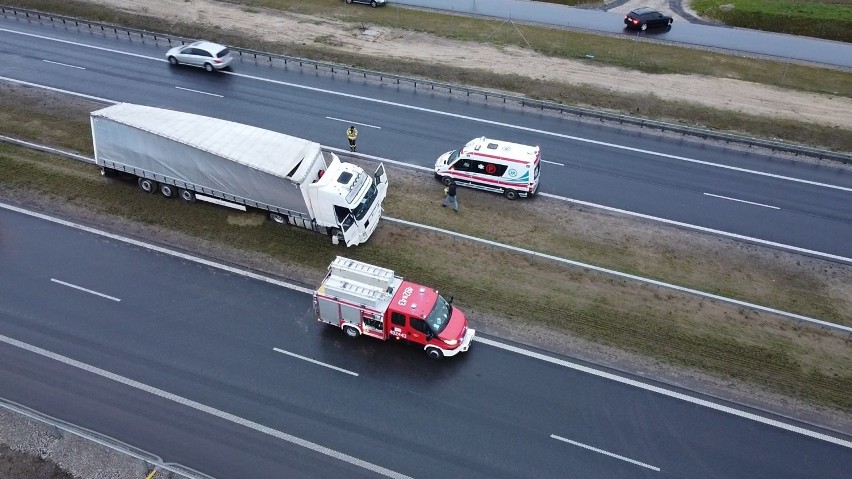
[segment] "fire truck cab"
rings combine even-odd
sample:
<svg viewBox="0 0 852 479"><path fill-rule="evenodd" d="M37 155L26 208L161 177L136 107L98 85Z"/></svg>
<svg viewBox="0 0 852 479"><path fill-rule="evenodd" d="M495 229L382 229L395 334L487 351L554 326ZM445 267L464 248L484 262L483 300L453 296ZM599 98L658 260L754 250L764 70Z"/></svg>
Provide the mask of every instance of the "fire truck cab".
<svg viewBox="0 0 852 479"><path fill-rule="evenodd" d="M430 358L437 359L468 351L476 330L469 328L465 315L439 294L437 290L406 281L389 269L338 256L331 264L327 275L313 295L314 308L318 321L340 327L346 335L354 338L363 335L383 340L395 339L421 345Z"/></svg>

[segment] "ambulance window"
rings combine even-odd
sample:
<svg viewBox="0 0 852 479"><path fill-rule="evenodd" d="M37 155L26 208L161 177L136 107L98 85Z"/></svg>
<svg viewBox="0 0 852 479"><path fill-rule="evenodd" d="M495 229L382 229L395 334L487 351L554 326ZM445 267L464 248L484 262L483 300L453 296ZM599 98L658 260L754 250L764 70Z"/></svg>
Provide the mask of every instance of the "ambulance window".
<svg viewBox="0 0 852 479"><path fill-rule="evenodd" d="M458 171L470 171L471 165L471 161L469 160L459 160L454 166L453 164L453 169L457 170Z"/></svg>
<svg viewBox="0 0 852 479"><path fill-rule="evenodd" d="M496 143L488 143L487 145L487 149L495 150L500 146Z"/></svg>
<svg viewBox="0 0 852 479"><path fill-rule="evenodd" d="M429 332L428 324L424 320L417 318L410 318L410 324L411 328L415 330L425 334Z"/></svg>
<svg viewBox="0 0 852 479"><path fill-rule="evenodd" d="M397 312L392 312L391 317L391 321L394 325L399 326L405 326L405 321L406 317L402 314Z"/></svg>

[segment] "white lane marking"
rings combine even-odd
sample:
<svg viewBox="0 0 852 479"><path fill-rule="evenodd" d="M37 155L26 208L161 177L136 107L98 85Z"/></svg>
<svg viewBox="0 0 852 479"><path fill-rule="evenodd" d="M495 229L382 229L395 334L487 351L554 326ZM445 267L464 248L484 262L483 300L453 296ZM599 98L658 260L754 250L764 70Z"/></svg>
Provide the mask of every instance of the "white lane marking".
<svg viewBox="0 0 852 479"><path fill-rule="evenodd" d="M157 252L225 271L231 273L301 292L307 294L313 294L314 290L247 271L169 249L118 235L46 215L10 205L0 203L0 207L9 210L86 232Z"/></svg>
<svg viewBox="0 0 852 479"><path fill-rule="evenodd" d="M639 461L616 454L591 446L552 434L550 437L558 440L605 455L643 467L659 472L661 468L643 463Z"/></svg>
<svg viewBox="0 0 852 479"><path fill-rule="evenodd" d="M166 391L119 375L85 363L75 360L0 334L0 342L5 343L96 375L190 408L256 431L333 458L362 468L386 477L397 479L410 479L408 476L329 448L235 415Z"/></svg>
<svg viewBox="0 0 852 479"><path fill-rule="evenodd" d="M197 90L176 86L174 87L177 89L201 94L223 98L223 95L216 94Z"/></svg>
<svg viewBox="0 0 852 479"><path fill-rule="evenodd" d="M779 207L758 203L744 200L725 196L708 193L705 192L704 195L732 201L739 202L768 208L780 210Z"/></svg>
<svg viewBox="0 0 852 479"><path fill-rule="evenodd" d="M273 348L274 351L293 357L315 364L357 377L359 376L359 374L345 369L341 368L325 363L303 356L284 350L277 348Z"/></svg>
<svg viewBox="0 0 852 479"><path fill-rule="evenodd" d="M79 286L59 280L51 277L51 282L57 283L65 286L85 292L95 295L118 302L122 300L121 299Z"/></svg>
<svg viewBox="0 0 852 479"><path fill-rule="evenodd" d="M848 263L852 263L852 258L821 252L752 237L709 228L639 213L561 196L547 193L538 193L541 196L585 206L604 210L650 220L681 227L746 241L804 254L833 260Z"/></svg>
<svg viewBox="0 0 852 479"><path fill-rule="evenodd" d="M547 163L556 165L565 167L563 166L566 166L562 163L555 162L546 160L541 160L542 163Z"/></svg>
<svg viewBox="0 0 852 479"><path fill-rule="evenodd" d="M77 69L86 70L86 68L78 66L62 63L43 59L42 61L48 63Z"/></svg>
<svg viewBox="0 0 852 479"><path fill-rule="evenodd" d="M618 382L630 385L671 397L679 398L688 402L778 427L843 446L852 449L852 441L847 441L759 416L732 408L664 389L619 376L548 356L477 336L476 341L539 360L559 365ZM250 272L146 243L63 220L2 203L0 207L26 215L137 246L190 261L238 275L290 289L310 295L314 293L313 289L306 288Z"/></svg>
<svg viewBox="0 0 852 479"><path fill-rule="evenodd" d="M579 137L475 117L447 112L341 92L287 82L228 71L224 71L220 73L300 89L391 106L443 116L451 117L475 122L565 139L671 159L718 168L746 173L799 183L851 192L851 188L754 170L685 157ZM158 58L75 42L1 28L0 31L17 34L68 44L163 62L167 62L166 58Z"/></svg>
<svg viewBox="0 0 852 479"><path fill-rule="evenodd" d="M139 54L97 46L66 40L34 34L17 31L3 28L0 28L0 31L35 38L71 45L94 49L96 50L131 56L139 58L155 60L166 62L168 61L164 58L157 58L146 55Z"/></svg>
<svg viewBox="0 0 852 479"><path fill-rule="evenodd" d="M327 116L327 117L324 118L331 120L345 123L350 124L362 126L377 129L381 129L381 127L363 123L355 122L350 120L346 120Z"/></svg>
<svg viewBox="0 0 852 479"><path fill-rule="evenodd" d="M543 130L491 120L415 106L335 91L328 90L287 82L248 75L229 71L223 73L249 79L333 95L412 110L471 121L496 126L597 145L606 147L656 156L697 164L789 181L852 192L852 188L829 184L727 165L659 152L621 145Z"/></svg>
<svg viewBox="0 0 852 479"><path fill-rule="evenodd" d="M84 94L56 88L44 85L24 81L6 77L0 76L0 80L6 81L28 86L44 89L61 93L89 99L101 102L113 104L117 104L121 102L113 100ZM1 32L4 29L0 29Z"/></svg>
<svg viewBox="0 0 852 479"><path fill-rule="evenodd" d="M785 317L823 326L831 329L844 331L852 335L852 326L847 326L768 307L702 291L644 277L560 257L498 242L428 225L419 224L412 222L383 215L381 219L416 228L434 231L451 237L462 238L475 243L485 244L492 247L520 253L556 262L623 278L642 282L693 295L770 313Z"/></svg>
<svg viewBox="0 0 852 479"><path fill-rule="evenodd" d="M478 335L474 339L475 341L528 357L582 372L588 374L676 399L707 408L764 424L844 447L852 450L852 441L846 440L786 423L734 408L659 387L586 366L553 357L489 339Z"/></svg>

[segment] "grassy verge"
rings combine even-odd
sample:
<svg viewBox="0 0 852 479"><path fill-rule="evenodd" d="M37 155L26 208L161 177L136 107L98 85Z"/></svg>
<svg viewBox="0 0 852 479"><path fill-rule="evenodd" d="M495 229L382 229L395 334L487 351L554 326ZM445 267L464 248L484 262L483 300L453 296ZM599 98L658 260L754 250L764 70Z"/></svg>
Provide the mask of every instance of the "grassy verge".
<svg viewBox="0 0 852 479"><path fill-rule="evenodd" d="M729 25L748 28L848 42L852 40L852 3L842 0L693 0L692 7L701 15L720 20Z"/></svg>
<svg viewBox="0 0 852 479"><path fill-rule="evenodd" d="M852 83L847 72L755 59L615 37L589 34L524 25L509 27L498 22L395 8L374 9L350 7L335 0L244 0L239 2L250 12L262 7L318 17L341 20L355 25L370 24L423 32L459 40L533 49L547 56L582 60L599 65L636 69L650 73L677 73L736 79L802 91L852 97ZM488 71L449 67L436 68L432 65L395 59L378 58L327 45L313 46L294 43L281 44L271 43L258 36L217 29L201 24L174 23L160 18L131 14L76 0L17 0L17 4L29 8L158 31L166 31L189 37L202 37L228 44L351 65L364 68L518 93L534 98L595 107L629 114L767 138L779 139L843 151L852 150L852 131L804 122L777 119L714 109L647 95L620 94L592 85L574 85L510 75L497 75Z"/></svg>
<svg viewBox="0 0 852 479"><path fill-rule="evenodd" d="M368 244L344 251L347 256L393 268L410 279L438 287L454 295L476 324L502 324L514 329L534 325L731 381L739 381L814 404L852 412L852 347L845 337L755 312L620 279L384 222ZM391 193L386 203L388 215L472 234L708 290L734 294L763 304L848 322L852 312L848 289L852 273L845 267L638 222L628 218L593 214L543 198L500 204L500 215L493 215L495 201L506 201L492 195L463 190L461 214L450 214L438 206L441 187L427 175L391 169ZM153 195L142 195L133 184L101 178L93 166L0 144L0 189L2 196L50 208L75 208L97 217L131 220L160 232L177 231L212 247L219 244L264 258L263 263L295 266L315 272L316 281L334 255L345 253L318 234L263 222L261 215L244 214L207 204L190 205ZM70 106L60 114L61 97L47 98L41 107L20 94L0 98L0 118L16 118L21 125L16 134L32 140L50 139L56 146L68 148L90 140L87 112L93 105ZM10 122L2 121L2 134L8 134Z"/></svg>

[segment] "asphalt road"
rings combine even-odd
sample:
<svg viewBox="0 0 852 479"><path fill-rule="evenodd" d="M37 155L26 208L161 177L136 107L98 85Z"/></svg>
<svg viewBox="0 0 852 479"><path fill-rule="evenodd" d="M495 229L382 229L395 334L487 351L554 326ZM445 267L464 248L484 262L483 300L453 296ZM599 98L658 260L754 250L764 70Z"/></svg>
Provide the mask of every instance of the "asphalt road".
<svg viewBox="0 0 852 479"><path fill-rule="evenodd" d="M640 33L624 29L624 15L595 9L583 9L548 3L525 0L394 0L395 3L430 8L452 12L496 17L518 21L553 25L600 32L619 33L630 36L640 35L675 43L717 48L738 52L771 56L781 59L792 59L848 68L852 68L852 44L812 38L737 28L694 24L676 21L670 30L658 29Z"/></svg>
<svg viewBox="0 0 852 479"><path fill-rule="evenodd" d="M363 338L353 340L311 318L311 295L0 208L0 396L110 436L216 477L508 477L712 478L716 477L843 478L852 468L852 442L820 431L753 411L744 411L681 391L672 391L642 380L584 367L568 358L521 349L492 338L476 342L468 353L439 362L429 361L420 349Z"/></svg>
<svg viewBox="0 0 852 479"><path fill-rule="evenodd" d="M168 45L5 19L0 22L1 51L0 76L95 96L210 115L293 134L333 147L346 148L344 129L353 123L359 126L359 152L429 168L440 154L482 135L541 146L543 154L542 192L799 248L815 254L852 258L852 204L852 178L847 171L829 166L817 166L744 151L733 151L684 140L622 130L508 107L496 102L486 103L398 86L389 82L377 86L344 74L329 76L310 69L268 67L265 62L237 61L229 74L210 75L200 69L168 67L162 56Z"/></svg>

